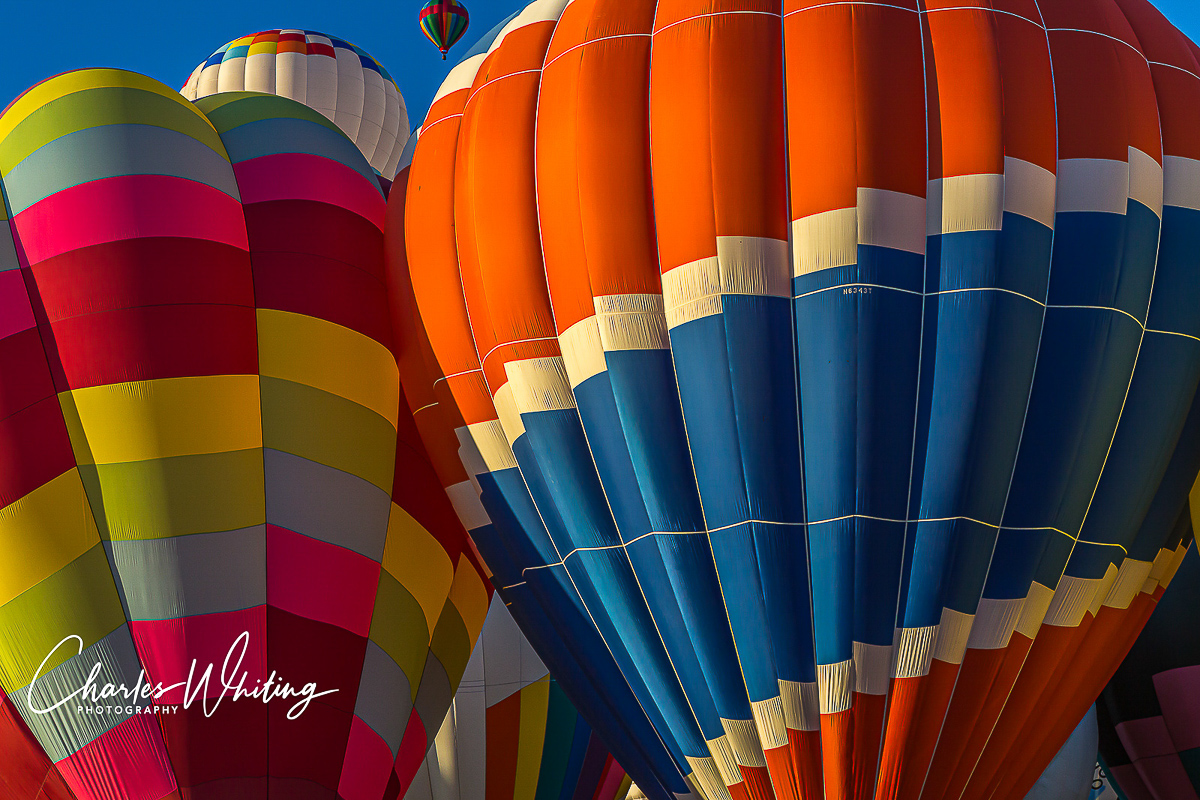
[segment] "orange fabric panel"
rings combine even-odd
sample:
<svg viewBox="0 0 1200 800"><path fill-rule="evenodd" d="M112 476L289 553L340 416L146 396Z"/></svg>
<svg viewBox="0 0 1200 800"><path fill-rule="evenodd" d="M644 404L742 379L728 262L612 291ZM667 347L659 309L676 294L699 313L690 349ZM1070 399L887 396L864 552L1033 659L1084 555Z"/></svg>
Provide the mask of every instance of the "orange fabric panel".
<svg viewBox="0 0 1200 800"><path fill-rule="evenodd" d="M520 743L520 710L521 692L517 692L486 708L486 744L487 762L485 796L486 800L512 800L515 791L518 754Z"/></svg>
<svg viewBox="0 0 1200 800"><path fill-rule="evenodd" d="M1003 104L1001 55L993 13L978 9L959 9L927 15L932 48L927 58L936 83L937 99L936 114L929 123L940 126L942 155L941 177L978 174L998 174L1003 172ZM930 177L936 176L930 164Z"/></svg>
<svg viewBox="0 0 1200 800"><path fill-rule="evenodd" d="M1031 162L1053 173L1057 171L1057 129L1054 84L1050 55L1045 33L1036 27L1008 15L995 15L997 45L1000 51L1000 62L1004 116L1003 138L1005 155Z"/></svg>
<svg viewBox="0 0 1200 800"><path fill-rule="evenodd" d="M506 382L502 364L516 356L514 351L495 351L500 345L555 336L543 265L537 210L534 164L534 134L540 69L555 23L541 21L512 30L482 64L464 112L456 170L455 218L458 225L463 286L476 343L492 393ZM556 341L549 355L558 353Z"/></svg>
<svg viewBox="0 0 1200 800"><path fill-rule="evenodd" d="M537 141L539 206L547 276L559 332L594 313L593 295L660 293L650 176L648 99L650 39L655 3L651 0L575 0L564 13L548 53L539 100Z"/></svg>
<svg viewBox="0 0 1200 800"><path fill-rule="evenodd" d="M708 3L675 0L660 3L651 56L650 105L651 151L661 266L662 271L716 254L715 236L749 236L785 239L787 227L780 20L777 9L763 11L761 2L716 3L721 10L760 13L722 13L710 11Z"/></svg>

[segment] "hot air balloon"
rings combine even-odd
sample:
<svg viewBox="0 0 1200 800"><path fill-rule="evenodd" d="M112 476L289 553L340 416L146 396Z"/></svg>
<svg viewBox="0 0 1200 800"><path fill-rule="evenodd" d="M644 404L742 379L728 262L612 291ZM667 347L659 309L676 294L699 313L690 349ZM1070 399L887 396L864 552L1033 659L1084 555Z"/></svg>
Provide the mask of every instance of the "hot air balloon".
<svg viewBox="0 0 1200 800"><path fill-rule="evenodd" d="M455 700L404 800L625 800L630 781L585 720L580 716L520 631L498 594L493 597L480 639L473 651Z"/></svg>
<svg viewBox="0 0 1200 800"><path fill-rule="evenodd" d="M359 47L341 39L318 32L293 29L276 29L247 35L231 41L195 68L181 92L190 101L218 93L249 91L275 94L301 102L328 117L354 142L375 171L390 182L395 173L400 154L409 135L409 119L403 97L384 66Z"/></svg>
<svg viewBox="0 0 1200 800"><path fill-rule="evenodd" d="M491 529L474 535L510 556L509 575L568 647L582 634L550 614L577 608L604 648L587 663L618 667L613 692L631 692L657 736L636 738L659 781L632 776L649 797L677 790L681 772L708 798L1022 798L1102 689L1181 554L1172 533L1200 464L1200 449L1180 445L1200 376L1200 195L1192 188L1200 104L1198 49L1143 0L1006 0L981 9L954 3L725 0L538 0L511 21L477 64L448 78L424 122L408 178L404 232L413 293L435 364L435 394Z"/></svg>
<svg viewBox="0 0 1200 800"><path fill-rule="evenodd" d="M1098 737L1096 711L1093 705L1038 779L1031 791L1025 796L1025 800L1090 800L1092 793L1092 781L1097 761Z"/></svg>
<svg viewBox="0 0 1200 800"><path fill-rule="evenodd" d="M443 61L449 49L460 40L465 33L469 24L469 14L466 7L458 0L428 0L422 7L419 13L419 23L422 31L426 36L439 50Z"/></svg>
<svg viewBox="0 0 1200 800"><path fill-rule="evenodd" d="M1100 752L1106 774L1122 794L1123 800L1188 800L1200 796L1200 626L1196 625L1200 602L1200 557L1193 546L1183 561L1170 590L1165 593L1146 626L1097 702L1100 720Z"/></svg>
<svg viewBox="0 0 1200 800"><path fill-rule="evenodd" d="M294 797L399 798L414 775L448 708L486 614L489 593L480 566L428 462L399 387L382 267L385 201L370 165L327 117L283 97L228 92L192 104L155 80L119 70L88 70L57 76L29 90L0 116L0 168L7 219L1 253L5 325L0 349L0 672L7 742L22 731L33 769L43 771L48 796L124 800Z"/></svg>

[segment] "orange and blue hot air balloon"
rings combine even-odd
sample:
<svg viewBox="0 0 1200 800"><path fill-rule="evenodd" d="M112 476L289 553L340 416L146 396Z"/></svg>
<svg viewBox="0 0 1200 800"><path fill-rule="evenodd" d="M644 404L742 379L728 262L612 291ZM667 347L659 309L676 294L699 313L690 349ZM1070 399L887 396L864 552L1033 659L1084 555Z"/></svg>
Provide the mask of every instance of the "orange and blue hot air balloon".
<svg viewBox="0 0 1200 800"><path fill-rule="evenodd" d="M469 14L467 8L457 0L430 0L424 4L419 13L420 27L427 37L441 51L443 61L448 51L466 32L469 22Z"/></svg>
<svg viewBox="0 0 1200 800"><path fill-rule="evenodd" d="M468 526L528 639L575 651L597 692L576 702L649 798L685 793L685 778L710 800L1006 800L1023 797L1105 685L1181 556L1174 527L1200 465L1192 434L1200 369L1200 182L1200 51L1144 0L1010 0L967 7L953 0L830 3L813 0L535 0L481 53L452 70L432 104L409 167L404 230L412 289L435 369L428 387L465 474L446 487L476 522Z"/></svg>

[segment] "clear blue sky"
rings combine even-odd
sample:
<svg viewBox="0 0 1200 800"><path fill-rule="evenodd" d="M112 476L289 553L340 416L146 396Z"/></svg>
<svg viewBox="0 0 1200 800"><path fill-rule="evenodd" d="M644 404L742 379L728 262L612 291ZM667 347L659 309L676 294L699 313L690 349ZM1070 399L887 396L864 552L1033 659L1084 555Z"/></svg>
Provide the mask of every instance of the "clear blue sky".
<svg viewBox="0 0 1200 800"><path fill-rule="evenodd" d="M352 41L378 58L396 79L407 102L414 125L418 123L455 56L505 16L524 4L521 0L465 0L471 14L471 29L443 64L435 48L422 36L415 19L422 0L202 0L198 3L175 0L25 0L4 15L5 46L0 75L0 109L34 82L70 69L97 66L121 67L148 74L178 89L197 64L230 39L259 30L283 27L317 30ZM1200 41L1200 0L1155 0L1168 17L1195 40Z"/></svg>

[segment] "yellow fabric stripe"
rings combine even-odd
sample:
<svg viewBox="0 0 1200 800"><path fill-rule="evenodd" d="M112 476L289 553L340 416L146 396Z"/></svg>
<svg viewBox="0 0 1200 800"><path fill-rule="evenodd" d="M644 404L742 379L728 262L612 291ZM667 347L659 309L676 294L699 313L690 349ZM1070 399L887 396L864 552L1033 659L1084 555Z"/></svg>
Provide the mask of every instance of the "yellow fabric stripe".
<svg viewBox="0 0 1200 800"><path fill-rule="evenodd" d="M465 555L460 555L449 598L459 612L466 626L472 647L478 639L488 612L489 601L486 587L482 578Z"/></svg>
<svg viewBox="0 0 1200 800"><path fill-rule="evenodd" d="M73 468L0 510L0 606L8 602L64 567L100 541L99 536L78 470Z"/></svg>
<svg viewBox="0 0 1200 800"><path fill-rule="evenodd" d="M105 464L254 448L262 445L258 377L254 375L221 375L162 379L96 386L60 393L59 397L77 461L82 464Z"/></svg>
<svg viewBox="0 0 1200 800"><path fill-rule="evenodd" d="M387 348L361 333L316 317L269 309L258 309L257 314L260 370L262 374L312 386L353 401L374 411L396 426L399 402L399 379L395 358Z"/></svg>
<svg viewBox="0 0 1200 800"><path fill-rule="evenodd" d="M395 464L396 432L392 424L374 412L342 397L302 384L263 375L261 379L263 433L263 446L294 454L357 476L372 483L390 495Z"/></svg>
<svg viewBox="0 0 1200 800"><path fill-rule="evenodd" d="M177 91L154 79L131 71L109 68L95 68L68 72L54 77L30 89L13 103L0 117L0 142L35 110L57 99L76 92L105 87L123 87L140 89L177 101L183 106L190 106Z"/></svg>
<svg viewBox="0 0 1200 800"><path fill-rule="evenodd" d="M549 695L549 677L546 676L520 690L520 726L516 772L513 800L533 800L536 792L545 737Z"/></svg>
<svg viewBox="0 0 1200 800"><path fill-rule="evenodd" d="M278 44L277 41L259 41L250 45L248 49L248 55L253 55L265 53L276 54Z"/></svg>
<svg viewBox="0 0 1200 800"><path fill-rule="evenodd" d="M454 579L453 566L449 557L438 541L402 508L392 502L382 565L418 602L425 616L429 630L433 629L451 590Z"/></svg>
<svg viewBox="0 0 1200 800"><path fill-rule="evenodd" d="M444 606L430 642L429 648L450 678L452 691L457 691L458 685L469 660L474 641L470 640L462 619L453 605L447 602Z"/></svg>
<svg viewBox="0 0 1200 800"><path fill-rule="evenodd" d="M98 542L81 556L16 598L0 607L0 682L8 689L27 685L42 661L61 640L70 635L80 635L86 648L123 625L125 620L106 555ZM52 669L78 653L78 644L69 643L58 650L43 671Z"/></svg>
<svg viewBox="0 0 1200 800"><path fill-rule="evenodd" d="M102 538L117 540L140 540L241 529L265 523L265 494L262 449L254 448L230 452L182 456L173 458L80 467L89 493L95 501Z"/></svg>
<svg viewBox="0 0 1200 800"><path fill-rule="evenodd" d="M369 637L373 641L399 665L409 681L411 697L414 701L428 655L431 635L425 624L423 612L414 598L388 572L381 572Z"/></svg>

